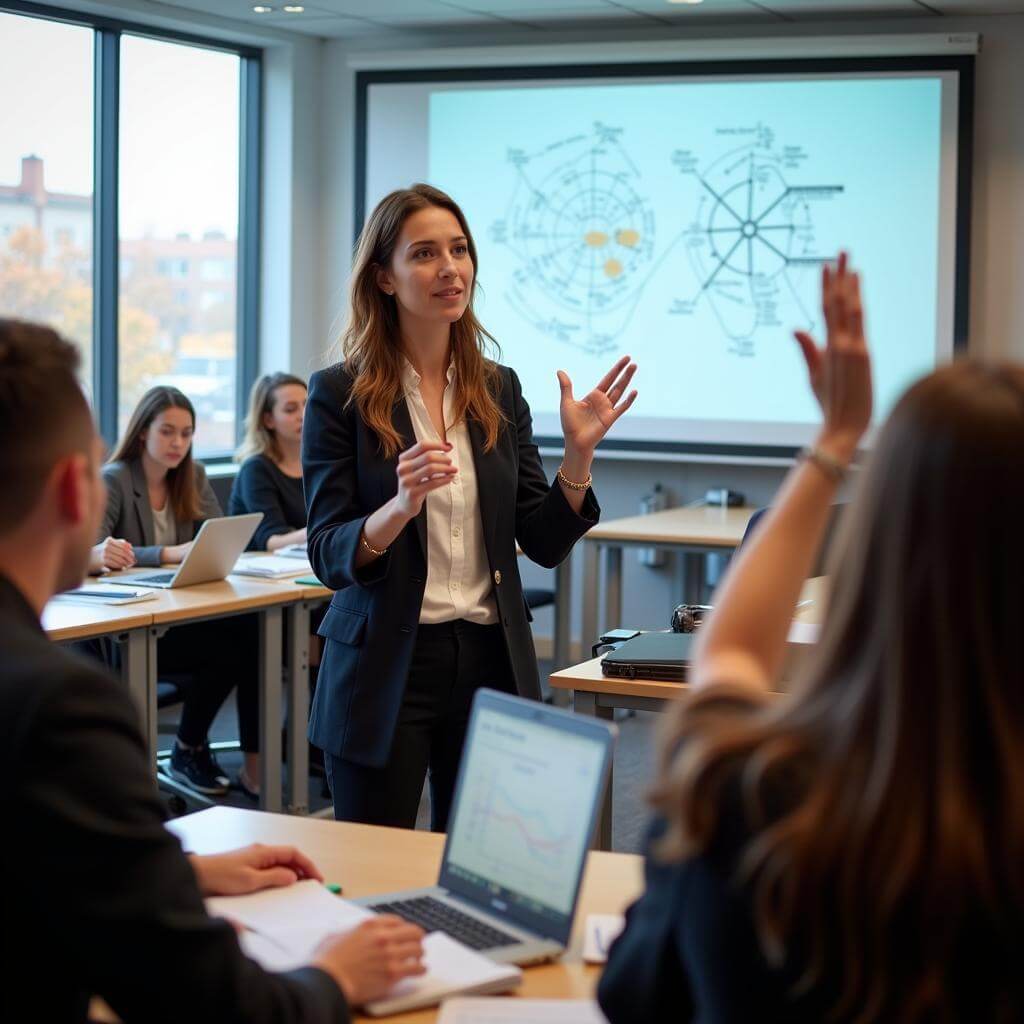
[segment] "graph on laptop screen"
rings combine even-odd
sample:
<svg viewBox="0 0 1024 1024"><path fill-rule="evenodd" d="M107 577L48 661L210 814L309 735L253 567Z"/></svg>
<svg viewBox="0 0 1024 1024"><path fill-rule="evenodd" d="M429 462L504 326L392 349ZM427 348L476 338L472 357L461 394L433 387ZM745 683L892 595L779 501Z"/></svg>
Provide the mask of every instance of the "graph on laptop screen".
<svg viewBox="0 0 1024 1024"><path fill-rule="evenodd" d="M576 879L588 839L595 791L600 785L604 748L600 742L532 721L507 716L482 708L467 746L467 760L447 857L448 868L468 881L484 885L520 900L535 912L554 911L562 916L572 910Z"/></svg>

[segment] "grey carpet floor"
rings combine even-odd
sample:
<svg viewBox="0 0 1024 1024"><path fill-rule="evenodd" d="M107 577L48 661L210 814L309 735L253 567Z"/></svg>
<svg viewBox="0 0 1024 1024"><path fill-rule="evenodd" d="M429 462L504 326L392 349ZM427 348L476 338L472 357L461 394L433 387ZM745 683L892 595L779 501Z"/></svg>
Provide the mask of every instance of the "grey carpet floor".
<svg viewBox="0 0 1024 1024"><path fill-rule="evenodd" d="M651 713L637 712L616 720L619 732L614 761L613 790L613 826L612 849L619 852L641 852L644 832L649 818L646 794L653 777L655 728L658 716ZM237 740L237 719L233 698L225 703L211 730L211 740ZM309 807L313 811L329 807L331 801L322 794L322 780L315 776L310 779ZM223 767L234 780L241 765L241 754L226 750L217 756ZM169 746L173 733L175 713L173 708L161 713L161 746ZM220 803L232 806L253 808L255 804L240 791L233 789ZM417 827L423 829L429 828L429 800L425 786L419 812ZM548 666L541 661L541 678L546 679Z"/></svg>

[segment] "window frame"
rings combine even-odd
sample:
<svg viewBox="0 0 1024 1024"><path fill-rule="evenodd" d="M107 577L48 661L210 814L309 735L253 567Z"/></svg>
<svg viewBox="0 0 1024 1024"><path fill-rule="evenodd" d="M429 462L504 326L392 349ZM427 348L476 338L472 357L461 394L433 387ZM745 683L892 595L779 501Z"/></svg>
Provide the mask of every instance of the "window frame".
<svg viewBox="0 0 1024 1024"><path fill-rule="evenodd" d="M247 407L248 394L259 370L260 245L261 241L261 156L263 105L262 49L123 19L18 0L0 0L0 12L91 28L94 32L94 144L92 277L93 293L92 380L95 412L100 433L109 446L116 444L118 416L118 301L120 285L118 248L120 45L122 35L127 34L232 54L239 56L239 197L236 275L235 440L239 442ZM206 463L230 461L234 451L212 451L202 457Z"/></svg>

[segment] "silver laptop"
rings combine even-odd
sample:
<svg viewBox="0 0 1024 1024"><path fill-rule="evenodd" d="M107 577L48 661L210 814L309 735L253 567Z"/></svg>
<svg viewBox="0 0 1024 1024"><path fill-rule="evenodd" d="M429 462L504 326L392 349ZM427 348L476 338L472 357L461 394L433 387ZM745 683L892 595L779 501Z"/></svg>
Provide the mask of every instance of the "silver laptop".
<svg viewBox="0 0 1024 1024"><path fill-rule="evenodd" d="M616 731L613 725L483 688L475 697L457 783L438 886L364 898L356 901L379 912L397 914L431 931L443 931L498 962L529 964L551 959L564 951L571 933L587 850L591 842L609 772Z"/></svg>
<svg viewBox="0 0 1024 1024"><path fill-rule="evenodd" d="M202 524L187 555L176 570L153 570L101 578L101 582L159 588L176 588L224 579L232 569L251 538L263 516L261 512L207 519Z"/></svg>

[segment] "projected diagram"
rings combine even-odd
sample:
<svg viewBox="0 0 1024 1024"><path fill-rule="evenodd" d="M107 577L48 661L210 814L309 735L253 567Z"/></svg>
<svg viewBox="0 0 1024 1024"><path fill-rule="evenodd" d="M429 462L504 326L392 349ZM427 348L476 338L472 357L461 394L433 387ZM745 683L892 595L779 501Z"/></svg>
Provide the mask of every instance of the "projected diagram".
<svg viewBox="0 0 1024 1024"><path fill-rule="evenodd" d="M654 252L655 217L641 189L640 173L621 144L622 129L596 123L592 132L564 138L532 153L513 148L507 156L516 171L516 185L504 218L491 226L491 239L514 250L519 264L506 293L510 304L538 330L558 341L596 355L612 349L636 305Z"/></svg>
<svg viewBox="0 0 1024 1024"><path fill-rule="evenodd" d="M834 253L817 245L814 211L815 204L832 201L844 191L842 185L798 181L806 154L800 147L773 148L773 134L765 125L756 126L756 142L729 151L701 170L693 152L677 151L673 159L682 172L696 177L700 192L692 223L685 233L686 252L699 285L697 293L673 303L672 313L691 315L701 300L708 301L729 342L731 351L740 356L753 356L759 328L814 323L813 307L818 267Z"/></svg>

